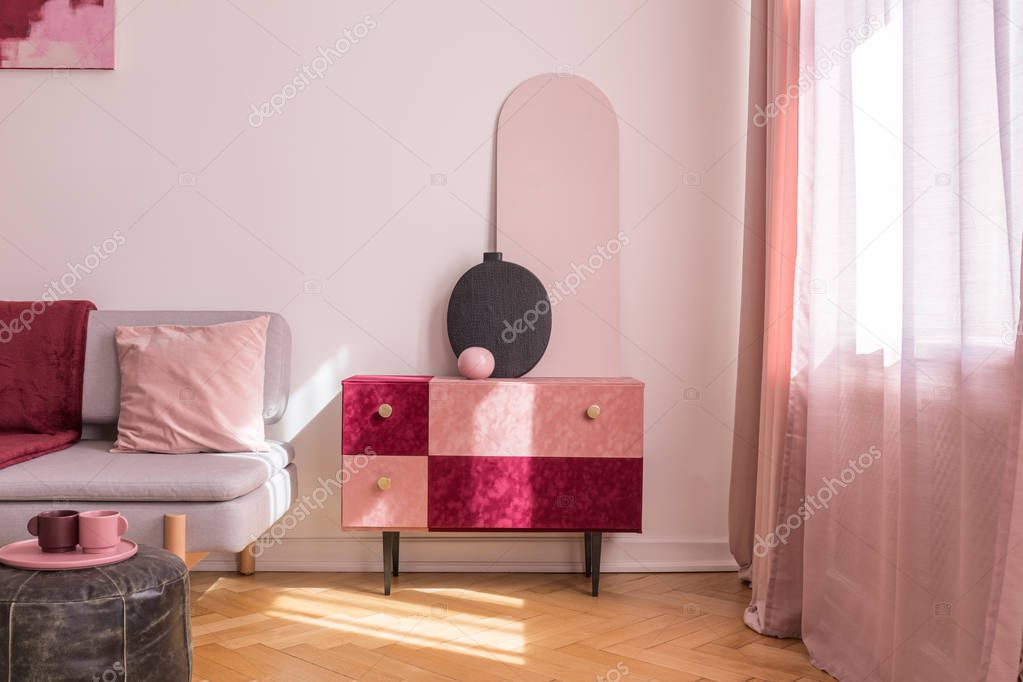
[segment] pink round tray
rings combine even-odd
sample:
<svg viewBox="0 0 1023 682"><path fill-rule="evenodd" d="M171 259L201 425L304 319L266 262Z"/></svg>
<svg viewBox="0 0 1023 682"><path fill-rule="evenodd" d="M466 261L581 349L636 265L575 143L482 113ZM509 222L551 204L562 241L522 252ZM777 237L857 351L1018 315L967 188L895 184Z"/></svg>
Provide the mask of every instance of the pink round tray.
<svg viewBox="0 0 1023 682"><path fill-rule="evenodd" d="M113 552L102 554L86 554L79 548L75 552L55 553L44 553L40 548L37 540L34 538L16 542L0 547L0 563L14 568L52 571L81 569L107 565L123 561L135 555L138 550L137 543L123 538Z"/></svg>

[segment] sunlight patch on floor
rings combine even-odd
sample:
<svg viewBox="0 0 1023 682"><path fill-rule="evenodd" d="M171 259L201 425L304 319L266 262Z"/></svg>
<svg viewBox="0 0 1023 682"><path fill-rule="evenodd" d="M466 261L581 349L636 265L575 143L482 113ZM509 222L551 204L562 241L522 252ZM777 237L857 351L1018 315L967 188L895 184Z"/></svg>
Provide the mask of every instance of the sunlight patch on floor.
<svg viewBox="0 0 1023 682"><path fill-rule="evenodd" d="M408 604L410 612L401 616L379 613L366 617L354 617L340 612L327 615L308 615L295 609L301 607L300 601L283 595L272 601L264 612L266 616L309 626L314 629L336 632L343 637L363 637L377 639L414 648L429 649L495 661L512 665L525 665L525 658L520 655L525 649L524 621L498 617L494 615L485 617L487 627L480 629L481 614L450 608L451 596L434 605ZM467 590L458 590L457 599L492 604L498 604L506 608L523 608L523 600L511 597ZM443 589L412 590L416 593L439 594Z"/></svg>

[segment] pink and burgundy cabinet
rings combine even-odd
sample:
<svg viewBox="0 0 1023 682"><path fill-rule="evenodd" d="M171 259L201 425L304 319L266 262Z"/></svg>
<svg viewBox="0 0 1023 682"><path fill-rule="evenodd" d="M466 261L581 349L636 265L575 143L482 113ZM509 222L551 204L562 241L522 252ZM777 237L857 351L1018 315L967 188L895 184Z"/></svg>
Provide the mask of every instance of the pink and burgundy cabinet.
<svg viewBox="0 0 1023 682"><path fill-rule="evenodd" d="M384 531L384 594L389 594L392 574L397 576L399 531L583 531L587 574L592 577L592 593L597 596L602 532L642 532L643 383L630 378L553 378L469 380L457 378L418 376L355 376L343 381L342 458L346 472L342 506L342 529Z"/></svg>

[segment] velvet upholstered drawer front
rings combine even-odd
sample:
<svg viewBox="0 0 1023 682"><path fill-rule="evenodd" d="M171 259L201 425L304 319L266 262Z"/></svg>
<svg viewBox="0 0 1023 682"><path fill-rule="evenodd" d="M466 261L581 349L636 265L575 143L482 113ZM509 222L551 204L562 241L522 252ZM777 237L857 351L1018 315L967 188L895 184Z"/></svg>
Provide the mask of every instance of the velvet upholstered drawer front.
<svg viewBox="0 0 1023 682"><path fill-rule="evenodd" d="M427 510L428 496L428 481L427 458L422 456L388 456L370 457L360 453L356 455L343 455L343 484L342 527L351 530L426 530L428 526Z"/></svg>
<svg viewBox="0 0 1023 682"><path fill-rule="evenodd" d="M426 455L428 447L428 424L429 376L356 376L343 381L342 454Z"/></svg>
<svg viewBox="0 0 1023 682"><path fill-rule="evenodd" d="M429 454L441 455L612 458L641 458L643 449L643 384L631 379L536 379L469 381L451 378L434 378L429 385Z"/></svg>
<svg viewBox="0 0 1023 682"><path fill-rule="evenodd" d="M431 456L429 460L428 517L430 530L472 530L595 531L640 532L642 519L642 460L637 458L489 457Z"/></svg>

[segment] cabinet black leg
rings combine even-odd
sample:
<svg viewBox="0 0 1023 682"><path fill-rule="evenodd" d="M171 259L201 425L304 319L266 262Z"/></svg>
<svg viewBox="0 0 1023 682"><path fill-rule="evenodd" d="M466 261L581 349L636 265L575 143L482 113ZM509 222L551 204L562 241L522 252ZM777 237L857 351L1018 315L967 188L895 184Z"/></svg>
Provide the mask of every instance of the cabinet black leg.
<svg viewBox="0 0 1023 682"><path fill-rule="evenodd" d="M395 562L395 544L398 533L392 532L383 532L383 565L384 587L384 596L390 595L392 573Z"/></svg>
<svg viewBox="0 0 1023 682"><path fill-rule="evenodd" d="M399 575L399 552L400 532L393 532L393 558L392 575L396 577Z"/></svg>
<svg viewBox="0 0 1023 682"><path fill-rule="evenodd" d="M586 577L590 577L591 573L591 548L590 541L591 532L584 532L584 554L585 558L584 563L585 566L584 573Z"/></svg>
<svg viewBox="0 0 1023 682"><path fill-rule="evenodd" d="M598 596L599 588L600 569L602 532L590 532L589 538L591 569L592 596Z"/></svg>

